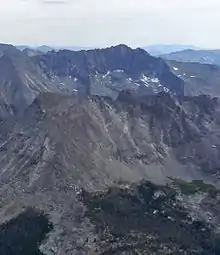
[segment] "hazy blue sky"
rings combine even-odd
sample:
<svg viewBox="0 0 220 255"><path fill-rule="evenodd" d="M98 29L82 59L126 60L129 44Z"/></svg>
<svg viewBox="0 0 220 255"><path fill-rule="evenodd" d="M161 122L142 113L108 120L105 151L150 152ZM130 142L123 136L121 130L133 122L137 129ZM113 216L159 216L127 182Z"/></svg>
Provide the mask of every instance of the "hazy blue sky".
<svg viewBox="0 0 220 255"><path fill-rule="evenodd" d="M192 44L203 47L220 48L220 0L116 0L6 0L2 0L0 10L0 41L4 42L20 44L32 44L37 45L41 44L60 45L104 46L121 43L125 43L134 46L142 46L161 43L166 44Z"/></svg>

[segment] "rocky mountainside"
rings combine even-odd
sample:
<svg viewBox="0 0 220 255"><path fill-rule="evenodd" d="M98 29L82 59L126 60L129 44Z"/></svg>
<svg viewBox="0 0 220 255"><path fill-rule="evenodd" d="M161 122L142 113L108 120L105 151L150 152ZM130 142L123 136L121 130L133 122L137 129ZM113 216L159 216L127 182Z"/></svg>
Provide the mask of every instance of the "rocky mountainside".
<svg viewBox="0 0 220 255"><path fill-rule="evenodd" d="M22 52L10 45L0 45L0 194L0 254L9 255L29 255L132 254L202 254L207 255L220 254L219 242L220 220L220 167L219 163L220 149L220 98L210 96L218 96L219 68L213 65L187 64L155 58L142 49L134 50L124 45L102 49L75 52L66 50L30 56L27 52Z"/></svg>
<svg viewBox="0 0 220 255"><path fill-rule="evenodd" d="M220 66L220 50L203 50L185 49L187 50L178 51L167 54L159 55L164 59L169 60L173 60L181 62L201 63L204 64L211 64Z"/></svg>
<svg viewBox="0 0 220 255"><path fill-rule="evenodd" d="M204 64L194 63L186 63L175 61L167 61L167 62L173 71L176 76L177 76L184 81L184 95L188 96L205 95L209 95L213 97L218 96L220 95L220 67L219 67L215 65Z"/></svg>
<svg viewBox="0 0 220 255"><path fill-rule="evenodd" d="M60 84L56 82L48 80L48 79L43 73L41 69L36 66L28 55L23 52L21 52L13 46L9 45L1 44L0 47L0 99L3 109L7 109L7 113L11 114L24 110L27 106L31 104L36 97L40 92L48 91L61 92ZM3 110L3 112L0 117L4 118L6 114L6 111L1 109L0 114ZM71 86L68 89L66 85L66 91L70 92Z"/></svg>
<svg viewBox="0 0 220 255"><path fill-rule="evenodd" d="M132 49L124 45L120 45L104 49L100 49L74 52L69 50L53 51L44 54L27 50L22 52L11 45L0 44L0 105L2 106L0 110L0 118L3 119L9 115L13 115L18 111L24 110L29 105L30 105L40 92L55 92L71 94L77 94L82 98L92 95L107 96L116 99L121 90L131 89L140 95L150 95L165 91L175 95L196 95L205 94L218 96L220 95L218 87L219 77L218 79L219 68L212 66L174 63L173 61L166 63L163 59L150 56L147 52L142 49ZM180 72L176 72L179 65Z"/></svg>
<svg viewBox="0 0 220 255"><path fill-rule="evenodd" d="M29 254L30 242L36 243L45 240L40 248L43 254L129 254L143 253L143 249L150 254L166 254L177 251L181 254L193 254L203 254L212 254L217 249L214 232L219 226L219 201L217 188L201 182L190 184L174 181L169 190L162 186L171 180L201 180L214 183L218 189L220 142L220 101L216 98L212 99L206 96L177 98L165 93L154 95L140 96L130 91L122 91L116 100L107 97L93 96L86 100L80 101L77 97L52 93L44 93L39 95L23 114L3 122L0 127L1 138L0 155L1 168L0 177L0 221L3 225L0 229L0 233L13 248L16 241L12 237L17 228L28 219L42 222L33 234L32 239L27 239L28 228L21 231L22 254ZM173 231L162 237L164 230L163 225L173 229L178 226L181 230L179 238L173 239L175 235ZM180 238L194 232L199 234L194 241L188 239L182 245ZM141 180L151 181L157 185L138 186ZM5 254L19 254L9 252L7 247L0 243L0 249L5 249ZM164 199L154 202L154 196L159 197L162 191ZM149 215L149 221L141 222L140 218L144 220L143 215ZM162 221L159 225L153 223L157 219ZM208 243L201 246L205 237ZM33 244L32 248L36 250L40 247ZM153 191L145 193L149 186ZM121 228L117 228L117 222L121 222ZM127 225L126 235L122 230ZM127 221L121 221L124 216ZM210 203L209 195L213 199Z"/></svg>
<svg viewBox="0 0 220 255"><path fill-rule="evenodd" d="M167 64L163 60L152 57L146 52L140 49L133 50L125 45L121 45L105 49L74 52L65 50L57 52L53 51L43 54L36 54L27 50L22 52L11 45L0 44L0 71L1 101L3 106L3 112L0 117L5 118L5 113L7 108L10 115L14 112L24 109L33 101L40 92L58 92L71 94L78 93L82 99L89 95L102 95L116 98L121 90L128 89L133 89L137 91L141 94L152 94L163 91L168 91L179 95L183 93L184 87L183 81L174 75Z"/></svg>
<svg viewBox="0 0 220 255"><path fill-rule="evenodd" d="M57 79L57 77L65 78L75 82L75 87L79 92L83 96L90 94L112 96L110 97L116 98L121 90L132 88L142 93L151 94L163 91L169 91L176 94L183 94L183 82L171 72L167 64L162 59L158 59L151 56L145 51L141 49L136 49L134 50L124 45L118 45L118 46L102 49L75 52L66 50L55 52L51 52L45 55L34 58L35 63L39 65L44 71L45 74L51 75L51 78Z"/></svg>

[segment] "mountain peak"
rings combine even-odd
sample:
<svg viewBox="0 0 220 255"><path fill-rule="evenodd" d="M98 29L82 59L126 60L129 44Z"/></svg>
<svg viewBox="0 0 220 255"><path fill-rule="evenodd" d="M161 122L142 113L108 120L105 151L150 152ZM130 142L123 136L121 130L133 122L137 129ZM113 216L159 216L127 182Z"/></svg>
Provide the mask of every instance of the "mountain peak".
<svg viewBox="0 0 220 255"><path fill-rule="evenodd" d="M131 50L131 47L127 46L129 45L123 44L119 44L114 46L112 46L108 48L119 49L126 49L129 50L127 49Z"/></svg>

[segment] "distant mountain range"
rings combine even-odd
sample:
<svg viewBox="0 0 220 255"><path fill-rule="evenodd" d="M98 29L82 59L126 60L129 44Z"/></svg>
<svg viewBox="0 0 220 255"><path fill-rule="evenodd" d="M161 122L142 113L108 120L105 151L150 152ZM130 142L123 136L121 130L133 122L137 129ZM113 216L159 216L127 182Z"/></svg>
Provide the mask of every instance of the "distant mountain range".
<svg viewBox="0 0 220 255"><path fill-rule="evenodd" d="M149 53L154 56L158 56L164 54L168 54L174 52L191 49L192 50L200 50L200 48L192 45L164 45L160 44L162 45L150 45L145 47L141 47L144 49ZM49 46L45 45L39 46L17 45L16 47L20 50L22 51L26 49L30 49L46 53L53 50L65 50L63 49L75 51L86 50L94 49L97 47L93 47L73 46Z"/></svg>
<svg viewBox="0 0 220 255"><path fill-rule="evenodd" d="M152 55L154 56L158 56L164 54L170 54L170 53L179 51L191 49L192 50L198 50L201 48L191 45L164 45L160 44L162 45L151 45L143 48L147 51Z"/></svg>
<svg viewBox="0 0 220 255"><path fill-rule="evenodd" d="M220 50L203 50L199 48L192 45L152 45L145 47L141 47L145 50L151 55L156 57L160 57L166 60L175 60L181 62L191 62L209 64L220 65ZM55 47L44 45L37 47L25 45L19 45L15 47L21 51L25 51L27 55L32 56L42 55L51 51L69 50L70 51L83 51L95 49L91 47L66 46Z"/></svg>
<svg viewBox="0 0 220 255"><path fill-rule="evenodd" d="M72 46L59 46L61 47L55 46L49 46L45 45L39 46L20 45L16 45L16 48L22 51L27 49L32 50L38 51L39 52L46 53L53 50L57 51L60 50L65 50L63 49L75 51L86 50L92 49L92 47L88 47Z"/></svg>
<svg viewBox="0 0 220 255"><path fill-rule="evenodd" d="M35 46L37 47L25 45L16 45L16 48L22 51L29 49L27 50L33 50L38 51L44 53L46 53L53 50L55 49L49 46L44 45L40 46Z"/></svg>
<svg viewBox="0 0 220 255"><path fill-rule="evenodd" d="M169 54L160 55L160 57L161 57L167 60L175 60L181 62L195 62L205 64L211 64L220 66L220 50L194 50L188 49L181 51L173 52Z"/></svg>

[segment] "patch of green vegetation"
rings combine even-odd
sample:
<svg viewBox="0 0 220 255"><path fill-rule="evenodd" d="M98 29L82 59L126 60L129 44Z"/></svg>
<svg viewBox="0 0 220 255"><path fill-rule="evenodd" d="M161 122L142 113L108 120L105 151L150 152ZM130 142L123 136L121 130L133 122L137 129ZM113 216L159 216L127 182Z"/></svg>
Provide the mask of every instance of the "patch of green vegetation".
<svg viewBox="0 0 220 255"><path fill-rule="evenodd" d="M192 195L196 193L208 193L208 194L213 196L217 193L217 189L211 184L204 183L202 180L194 180L191 182L187 182L183 180L177 179L173 181L174 185L175 185L179 187L181 192L186 195Z"/></svg>
<svg viewBox="0 0 220 255"><path fill-rule="evenodd" d="M158 186L148 182L143 182L137 185L113 187L105 192L93 193L89 193L85 191L82 194L82 202L86 205L87 209L85 216L90 218L90 219L96 227L100 240L100 246L101 254L105 255L116 254L200 254L209 255L218 254L217 247L217 238L213 233L211 227L205 223L200 221L193 221L187 212L176 198L176 190L168 186ZM199 186L200 190L209 189L200 182L195 182Z"/></svg>
<svg viewBox="0 0 220 255"><path fill-rule="evenodd" d="M43 255L39 249L40 244L43 242L47 235L53 228L52 224L49 221L47 215L32 208L28 208L28 209L16 217L0 226L0 254L3 255Z"/></svg>

